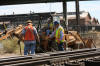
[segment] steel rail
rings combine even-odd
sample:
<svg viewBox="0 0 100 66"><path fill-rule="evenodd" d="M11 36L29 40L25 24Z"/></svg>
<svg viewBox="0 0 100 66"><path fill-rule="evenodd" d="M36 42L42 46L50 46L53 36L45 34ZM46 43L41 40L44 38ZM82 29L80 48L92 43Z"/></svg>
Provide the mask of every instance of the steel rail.
<svg viewBox="0 0 100 66"><path fill-rule="evenodd" d="M63 55L63 56L52 57L54 58L53 60L56 60L57 61L58 58L58 61L60 61L60 59L62 59L63 58L63 61L65 57L65 60L68 60L68 58L66 59L66 57L67 55ZM42 61L43 64L43 60L39 60L39 62L38 61L34 60L35 61L34 63L36 64L35 62L41 63L40 61ZM46 62L46 61L50 61L50 59L49 60L44 59L44 61ZM32 64L33 64L33 60L31 59L30 61L32 61ZM80 55L82 55L81 53ZM23 64L22 62L21 64ZM30 63L30 62L27 62ZM60 58L60 57L62 57ZM89 53L88 53L89 54ZM77 56L77 55L76 55ZM38 59L37 60L38 60ZM61 61L62 61L62 60ZM25 64L25 63L24 63Z"/></svg>
<svg viewBox="0 0 100 66"><path fill-rule="evenodd" d="M46 57L39 56L41 57L34 57L33 59L29 59L19 60L15 61L5 62L0 63L0 65L7 65L12 64L21 63L26 62L24 63L28 62L35 61L33 62L40 60L45 60L43 59L47 60L45 59L50 59L50 56L46 56L48 57L44 56Z"/></svg>
<svg viewBox="0 0 100 66"><path fill-rule="evenodd" d="M44 53L46 54L42 53L36 54L38 55L45 56L46 55L55 56L59 55L70 54L83 52L95 51L99 49L92 48L94 49L85 49L72 51L68 51L58 52L54 52ZM9 62L7 61L17 60L30 59L32 59L33 56L17 56L19 57L15 57L3 58L0 59L0 62L6 61ZM34 56L35 58L35 55Z"/></svg>
<svg viewBox="0 0 100 66"><path fill-rule="evenodd" d="M77 50L71 51L65 51L61 52L63 51L52 53L51 52L50 56L62 55L66 54L70 54L83 52L95 51L100 49L99 47L98 49L94 48L90 49L92 48L86 48L84 49Z"/></svg>
<svg viewBox="0 0 100 66"><path fill-rule="evenodd" d="M28 64L31 65L32 64L33 65L42 64L40 63L45 64L43 63L47 64L50 63L50 59L48 60L49 59L45 60L40 60L28 62L15 64L11 64L11 66L21 66L19 65L23 66ZM81 58L85 58L96 56L98 56L99 55L100 57L100 53L96 52L94 53L81 55L72 56L69 57L69 61L70 60L73 60L74 57L74 60L78 59L80 59L80 57L81 56ZM68 59L65 58L68 58L64 56L64 55L62 56L61 56L57 58L57 57L51 60L51 61L54 60L53 62L56 62L54 61L59 62L63 61L63 63L66 59L67 61Z"/></svg>
<svg viewBox="0 0 100 66"><path fill-rule="evenodd" d="M59 60L63 58L66 58L64 60L69 60L70 59L71 60L73 57L74 59L78 59L80 57L80 58L83 58L84 56L88 56L88 55L92 57L93 53L96 56L100 55L99 51L100 52L100 50L99 49L93 50L93 49L90 51L90 49L88 51L87 50L84 50L85 51L81 50L80 51L79 50L74 52L72 51L67 53L66 52L58 52L58 54L56 53L56 54L55 53L52 53L50 54L50 53L47 53L47 54L46 53L44 54L44 53L37 56L35 56L35 55L29 56L30 57L30 59L28 58L27 59L22 59L22 58L18 60L16 60L18 58L10 59L10 62L9 59L6 59L5 61L3 59L1 60L2 63L0 63L1 65L16 64L17 62L18 64L26 64L26 63L31 63L32 62L32 64L44 63L45 62L47 63L49 61L51 62L53 60L57 61L57 58ZM71 55L70 53L72 53ZM91 53L92 53L92 56ZM85 55L83 56L83 55ZM77 58L77 57L79 57ZM46 54L46 55L45 54ZM27 56L26 56L27 57ZM55 59L56 59L56 60ZM3 61L2 61L3 60ZM7 62L8 61L8 62Z"/></svg>

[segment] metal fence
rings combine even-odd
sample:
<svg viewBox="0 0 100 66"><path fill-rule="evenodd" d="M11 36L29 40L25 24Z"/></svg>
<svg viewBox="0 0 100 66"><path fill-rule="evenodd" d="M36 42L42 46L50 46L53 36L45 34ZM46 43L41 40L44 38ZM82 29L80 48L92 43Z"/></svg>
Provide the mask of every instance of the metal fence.
<svg viewBox="0 0 100 66"><path fill-rule="evenodd" d="M93 39L93 42L97 48L100 48L100 32L93 32L95 33L91 32L89 33L80 33L81 37L84 38L89 38Z"/></svg>
<svg viewBox="0 0 100 66"><path fill-rule="evenodd" d="M84 38L89 38L96 39L98 37L97 34L98 33L80 33L81 37Z"/></svg>
<svg viewBox="0 0 100 66"><path fill-rule="evenodd" d="M71 26L68 26L69 31L70 30L74 30L77 31L81 33L85 33L89 31L100 31L100 26L98 25L88 25L90 26L83 25L79 26L75 25Z"/></svg>

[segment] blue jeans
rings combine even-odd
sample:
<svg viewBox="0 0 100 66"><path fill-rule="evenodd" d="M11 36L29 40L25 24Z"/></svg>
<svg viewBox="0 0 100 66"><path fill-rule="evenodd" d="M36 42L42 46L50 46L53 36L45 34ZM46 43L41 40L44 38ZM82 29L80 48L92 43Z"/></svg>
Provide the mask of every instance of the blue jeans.
<svg viewBox="0 0 100 66"><path fill-rule="evenodd" d="M29 52L31 52L31 54L35 54L36 42L37 41L24 41L24 55L28 55Z"/></svg>
<svg viewBox="0 0 100 66"><path fill-rule="evenodd" d="M59 45L58 43L58 50L60 51L64 51L64 43L62 41Z"/></svg>

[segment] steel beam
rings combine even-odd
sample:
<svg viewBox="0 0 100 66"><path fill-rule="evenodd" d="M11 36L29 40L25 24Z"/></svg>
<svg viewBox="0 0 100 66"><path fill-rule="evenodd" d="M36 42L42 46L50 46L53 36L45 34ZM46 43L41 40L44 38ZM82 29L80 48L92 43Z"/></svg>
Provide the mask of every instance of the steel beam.
<svg viewBox="0 0 100 66"><path fill-rule="evenodd" d="M77 0L75 1L76 7L76 30L79 31L79 28L80 16L79 4L79 0Z"/></svg>
<svg viewBox="0 0 100 66"><path fill-rule="evenodd" d="M62 4L63 2L63 18L65 22L66 30L68 30L68 26L67 19L67 4L65 0L63 0Z"/></svg>

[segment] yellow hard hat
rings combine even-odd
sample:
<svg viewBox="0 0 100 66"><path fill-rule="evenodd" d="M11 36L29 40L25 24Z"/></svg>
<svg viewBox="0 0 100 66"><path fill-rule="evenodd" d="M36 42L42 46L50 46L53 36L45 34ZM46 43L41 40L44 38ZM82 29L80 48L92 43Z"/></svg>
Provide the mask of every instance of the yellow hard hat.
<svg viewBox="0 0 100 66"><path fill-rule="evenodd" d="M30 20L25 21L28 23L32 23L32 21Z"/></svg>

